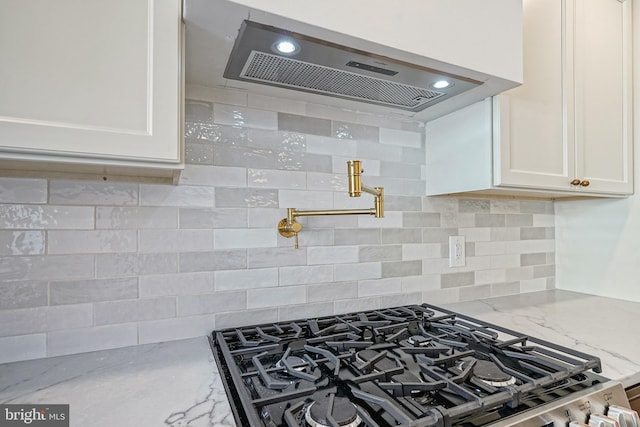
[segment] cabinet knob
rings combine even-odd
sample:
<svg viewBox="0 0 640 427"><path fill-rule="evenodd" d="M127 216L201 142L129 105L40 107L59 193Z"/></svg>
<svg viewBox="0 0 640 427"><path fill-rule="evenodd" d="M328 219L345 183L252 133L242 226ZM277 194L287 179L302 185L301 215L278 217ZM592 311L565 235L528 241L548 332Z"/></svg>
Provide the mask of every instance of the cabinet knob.
<svg viewBox="0 0 640 427"><path fill-rule="evenodd" d="M571 185L576 186L581 185L581 180L576 178L577 179L573 179L570 183Z"/></svg>
<svg viewBox="0 0 640 427"><path fill-rule="evenodd" d="M580 182L580 186L584 187L588 187L590 184L590 182L588 180L584 180Z"/></svg>

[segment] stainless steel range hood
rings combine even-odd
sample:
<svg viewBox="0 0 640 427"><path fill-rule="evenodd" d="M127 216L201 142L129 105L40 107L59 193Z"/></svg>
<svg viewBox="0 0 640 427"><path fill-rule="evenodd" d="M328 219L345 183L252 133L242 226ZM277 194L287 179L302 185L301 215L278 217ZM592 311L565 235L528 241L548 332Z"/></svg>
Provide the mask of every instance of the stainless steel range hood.
<svg viewBox="0 0 640 427"><path fill-rule="evenodd" d="M416 112L482 84L481 82L398 61L304 35L246 20L242 24L223 76L230 79L246 81L341 98ZM291 52L280 52L277 47L283 42Z"/></svg>
<svg viewBox="0 0 640 427"><path fill-rule="evenodd" d="M263 11L241 4L250 0L185 0L186 44L186 84L214 87L221 86L241 89L250 92L373 113L407 116L416 119L429 120L515 86L516 82L424 57L282 16ZM276 48L281 41L288 41L290 51L281 52Z"/></svg>

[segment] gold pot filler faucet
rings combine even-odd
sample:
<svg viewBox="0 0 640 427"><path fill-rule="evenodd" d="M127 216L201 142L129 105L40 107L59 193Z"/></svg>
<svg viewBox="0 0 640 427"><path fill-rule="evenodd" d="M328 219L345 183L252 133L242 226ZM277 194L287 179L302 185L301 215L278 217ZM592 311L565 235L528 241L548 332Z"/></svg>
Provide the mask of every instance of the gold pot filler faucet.
<svg viewBox="0 0 640 427"><path fill-rule="evenodd" d="M347 162L349 195L351 197L360 197L362 192L368 193L374 195L374 207L369 209L352 209L330 210L299 210L292 208L287 208L287 217L281 220L278 224L278 230L281 235L288 238L295 237L295 248L299 248L298 241L298 234L302 229L302 225L296 221L296 217L307 216L336 215L372 215L378 218L384 217L384 191L382 187L369 187L361 183L361 175L364 171L361 169L361 160L351 160Z"/></svg>

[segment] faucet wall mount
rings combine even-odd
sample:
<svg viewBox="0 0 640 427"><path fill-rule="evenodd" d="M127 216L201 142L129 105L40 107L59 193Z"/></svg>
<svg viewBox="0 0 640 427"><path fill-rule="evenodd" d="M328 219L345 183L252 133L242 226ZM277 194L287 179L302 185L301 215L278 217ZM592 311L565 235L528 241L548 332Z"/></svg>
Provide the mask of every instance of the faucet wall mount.
<svg viewBox="0 0 640 427"><path fill-rule="evenodd" d="M287 208L287 217L281 220L278 224L278 230L281 235L288 238L295 237L295 247L298 248L298 234L302 229L302 225L296 221L296 217L307 216L340 215L371 215L380 218L384 217L384 191L383 187L369 187L361 183L361 174L364 172L361 166L361 161L357 160L351 160L347 162L348 184L348 192L350 197L360 197L362 192L368 193L374 195L374 207L369 209L350 209L328 210L300 210L293 208Z"/></svg>

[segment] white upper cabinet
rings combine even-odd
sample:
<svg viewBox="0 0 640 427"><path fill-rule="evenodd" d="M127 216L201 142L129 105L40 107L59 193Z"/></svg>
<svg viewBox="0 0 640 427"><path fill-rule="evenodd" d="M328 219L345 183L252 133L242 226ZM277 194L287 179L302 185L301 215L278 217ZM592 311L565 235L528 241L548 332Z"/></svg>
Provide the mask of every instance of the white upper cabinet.
<svg viewBox="0 0 640 427"><path fill-rule="evenodd" d="M427 195L475 191L496 194L540 193L555 197L626 195L633 193L631 83L631 0L524 0L524 14L524 84L495 97L427 124ZM477 162L487 162L480 168ZM457 174L452 177L445 172Z"/></svg>
<svg viewBox="0 0 640 427"><path fill-rule="evenodd" d="M181 2L177 0L56 0L0 0L0 169L45 170L83 173L145 175L170 177L182 167L182 39Z"/></svg>

